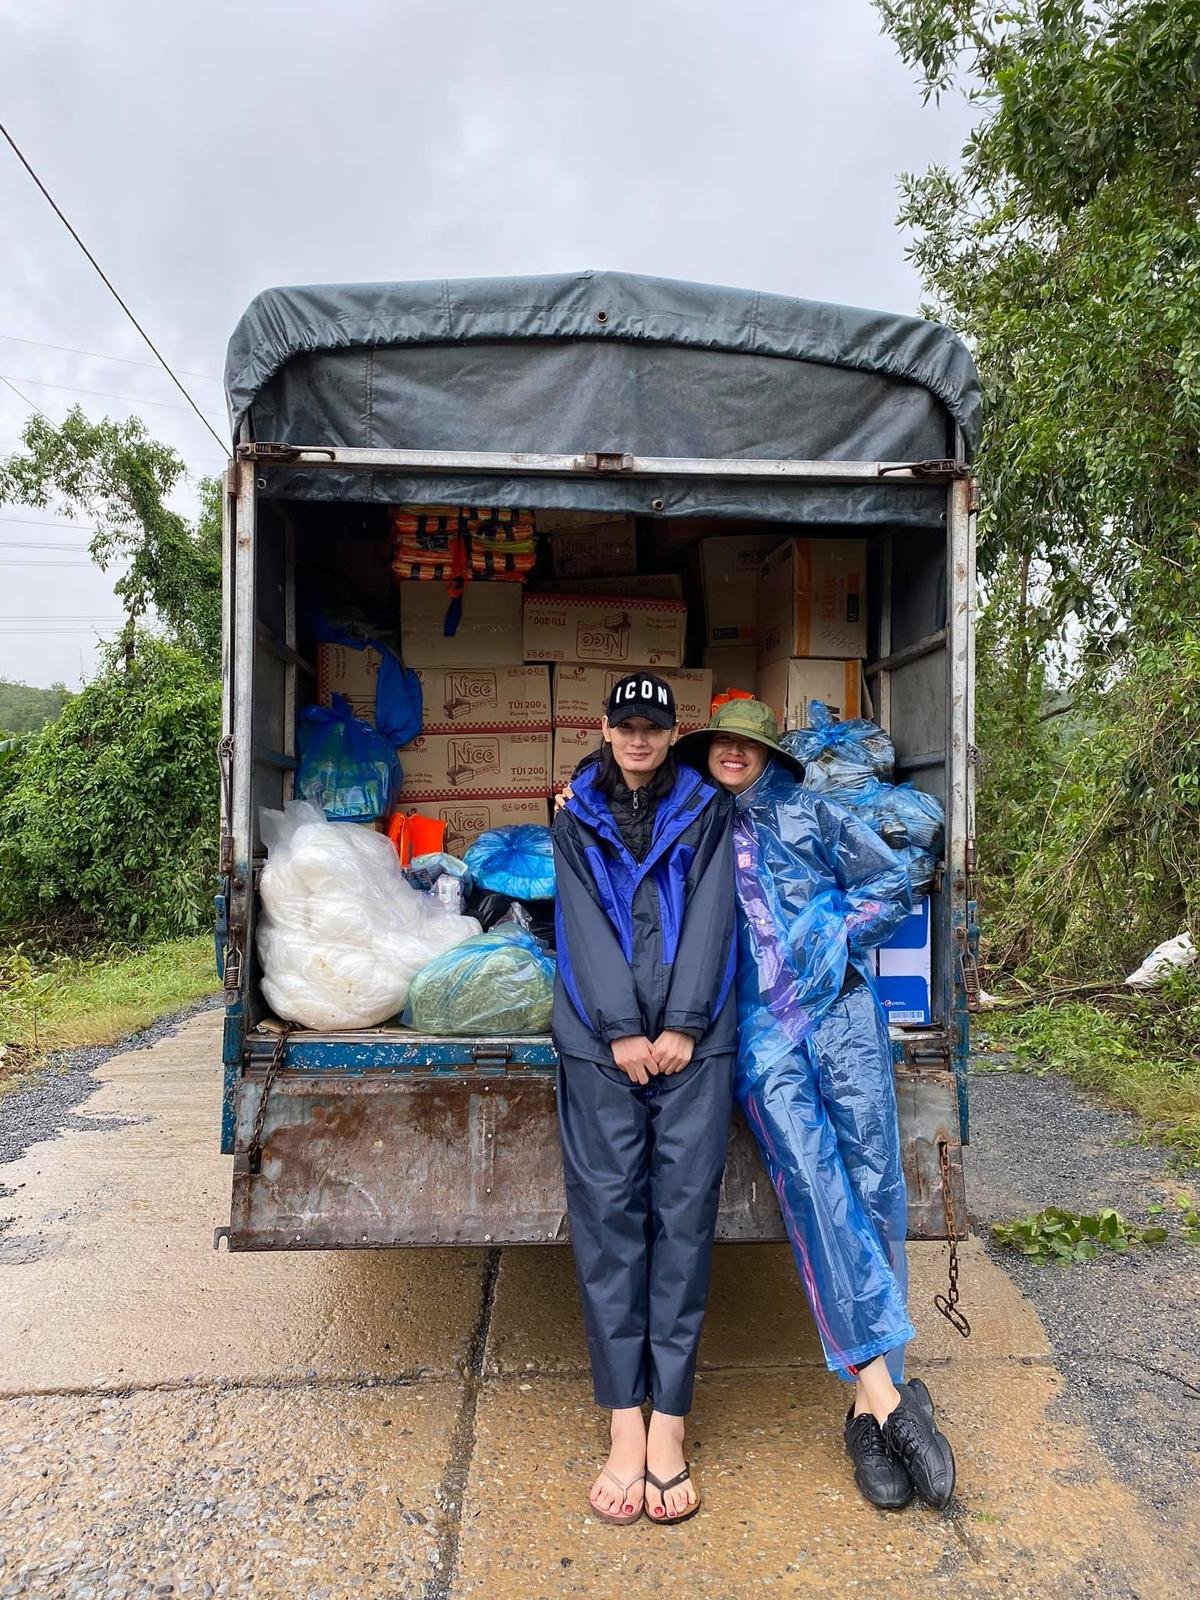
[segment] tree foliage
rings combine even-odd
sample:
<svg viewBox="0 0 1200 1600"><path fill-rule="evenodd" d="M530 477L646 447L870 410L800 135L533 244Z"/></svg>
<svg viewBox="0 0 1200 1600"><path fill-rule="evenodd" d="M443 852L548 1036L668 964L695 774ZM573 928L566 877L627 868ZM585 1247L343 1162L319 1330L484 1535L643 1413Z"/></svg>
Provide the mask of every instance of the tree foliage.
<svg viewBox="0 0 1200 1600"><path fill-rule="evenodd" d="M82 937L122 938L162 937L199 930L210 917L217 834L217 790L214 754L219 728L219 685L204 663L180 647L143 634L129 663L118 646L97 678L69 701L58 719L25 743L14 781L0 786L0 884L3 921L47 929L67 943Z"/></svg>
<svg viewBox="0 0 1200 1600"><path fill-rule="evenodd" d="M33 416L24 429L24 449L0 463L0 503L18 503L90 520L97 528L89 550L102 571L121 558L129 564L113 587L125 606L129 642L152 608L173 640L218 670L221 645L221 492L218 478L201 480L201 512L194 526L166 503L187 477L185 465L171 448L151 438L140 419L91 421L76 407L58 427L42 416Z"/></svg>
<svg viewBox="0 0 1200 1600"><path fill-rule="evenodd" d="M957 0L876 0L885 25L930 96L961 86L980 116L956 172L939 166L903 180L902 218L935 315L962 332L976 353L988 404L979 465L985 506L980 525L980 563L990 601L981 632L980 733L986 766L980 806L996 959L1040 965L1115 966L1196 916L1200 850L1200 727L1196 718L1200 591L1200 0L1017 0L1005 5ZM1068 691L1075 712L1051 721L1050 688Z"/></svg>
<svg viewBox="0 0 1200 1600"><path fill-rule="evenodd" d="M0 678L0 739L10 735L35 731L60 713L68 695L64 684L57 683L48 688L35 687L18 681Z"/></svg>
<svg viewBox="0 0 1200 1600"><path fill-rule="evenodd" d="M23 450L0 462L0 502L30 505L94 523L91 554L104 571L119 560L124 569L113 585L126 610L125 628L93 681L66 702L57 718L0 752L0 923L70 948L81 939L130 941L197 931L209 920L217 843L217 768L221 634L221 506L218 480L202 481L200 514L194 525L167 503L183 484L185 468L175 452L152 438L138 419L93 422L74 409L60 427L38 416L26 425ZM146 630L153 611L158 629Z"/></svg>

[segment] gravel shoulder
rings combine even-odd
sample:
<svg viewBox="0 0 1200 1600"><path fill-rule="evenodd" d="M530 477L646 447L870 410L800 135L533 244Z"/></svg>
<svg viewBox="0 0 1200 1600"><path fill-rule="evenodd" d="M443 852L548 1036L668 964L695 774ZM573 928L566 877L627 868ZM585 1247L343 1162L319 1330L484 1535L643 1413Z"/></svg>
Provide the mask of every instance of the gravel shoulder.
<svg viewBox="0 0 1200 1600"><path fill-rule="evenodd" d="M1200 1194L1200 1177L1176 1174L1167 1150L1139 1143L1136 1119L1098 1103L1058 1075L1004 1069L1011 1057L983 1057L971 1081L972 1141L966 1159L972 1221L988 1252L1038 1311L1068 1386L1064 1404L1088 1425L1116 1475L1159 1510L1195 1516L1193 1485L1200 1469L1200 1249L1177 1242L1066 1268L1039 1266L991 1242L987 1224L1056 1205L1088 1213L1110 1205L1132 1221L1146 1221L1150 1203L1174 1204L1177 1194Z"/></svg>
<svg viewBox="0 0 1200 1600"><path fill-rule="evenodd" d="M110 1044L50 1052L29 1083L0 1099L0 1166L18 1160L29 1147L80 1125L73 1113L97 1087L96 1073L110 1058L129 1051L147 1049L173 1034L189 1019L222 1003L220 995L212 995ZM86 1124L91 1128L97 1125L93 1118Z"/></svg>

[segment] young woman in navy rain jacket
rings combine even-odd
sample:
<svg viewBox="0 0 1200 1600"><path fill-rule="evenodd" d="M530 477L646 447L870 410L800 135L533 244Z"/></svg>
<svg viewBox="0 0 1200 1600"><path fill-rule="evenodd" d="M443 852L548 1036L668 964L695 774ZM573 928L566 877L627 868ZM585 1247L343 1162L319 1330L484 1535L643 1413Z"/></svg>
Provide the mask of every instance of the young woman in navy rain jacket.
<svg viewBox="0 0 1200 1600"><path fill-rule="evenodd" d="M731 801L691 768L676 767L672 747L678 735L672 690L652 674L636 673L616 684L610 696L601 752L580 765L554 824L558 968L552 1029L561 1060L558 1101L570 1226L598 1406L611 1410L612 1453L590 1491L592 1509L607 1522L632 1523L644 1509L656 1522L682 1521L700 1506L683 1455L684 1422L691 1405L697 1346L708 1296L709 1268L731 1109L736 1026L733 980L736 953ZM648 1398L653 1408L647 1429L641 1408Z"/></svg>

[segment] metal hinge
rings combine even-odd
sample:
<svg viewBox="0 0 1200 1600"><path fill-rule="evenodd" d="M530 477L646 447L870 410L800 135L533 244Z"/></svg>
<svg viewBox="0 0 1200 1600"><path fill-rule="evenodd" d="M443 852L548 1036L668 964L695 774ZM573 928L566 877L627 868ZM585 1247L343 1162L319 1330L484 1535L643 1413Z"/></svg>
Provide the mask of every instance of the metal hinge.
<svg viewBox="0 0 1200 1600"><path fill-rule="evenodd" d="M237 454L240 459L264 463L286 463L296 461L302 455L325 455L331 460L337 460L336 450L328 447L304 447L303 451L298 447L267 441L255 441L238 445Z"/></svg>
<svg viewBox="0 0 1200 1600"><path fill-rule="evenodd" d="M502 1044L494 1045L478 1045L472 1048L472 1059L475 1065L481 1067L500 1067L508 1065L512 1058L511 1046Z"/></svg>
<svg viewBox="0 0 1200 1600"><path fill-rule="evenodd" d="M603 472L633 471L635 458L632 454L619 452L586 452L582 459L583 470Z"/></svg>
<svg viewBox="0 0 1200 1600"><path fill-rule="evenodd" d="M914 477L926 479L960 479L969 478L970 474L966 463L950 458L932 458L926 460L909 463L898 463L881 467L879 475L883 476L902 471L910 472Z"/></svg>

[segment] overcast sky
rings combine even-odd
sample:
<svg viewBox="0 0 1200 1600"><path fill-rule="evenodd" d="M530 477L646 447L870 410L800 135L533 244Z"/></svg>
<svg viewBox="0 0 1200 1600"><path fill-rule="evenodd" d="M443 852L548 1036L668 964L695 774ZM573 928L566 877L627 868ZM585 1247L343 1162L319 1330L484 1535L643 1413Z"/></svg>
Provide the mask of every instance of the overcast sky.
<svg viewBox="0 0 1200 1600"><path fill-rule="evenodd" d="M926 107L866 0L611 0L601 6L546 0L103 0L0 0L0 105L11 134L224 438L225 416L219 377L228 334L250 298L267 284L615 268L738 285L896 310L916 311L920 291L894 224L897 174L956 157L970 125L960 101ZM56 422L75 401L94 416L139 414L200 473L220 469L221 453L153 360L9 150L0 143L0 371ZM113 631L120 612L107 578L85 565L85 529L29 524L30 509L0 506L0 676L75 685L94 668L96 640ZM0 383L0 453L15 448L29 408Z"/></svg>

